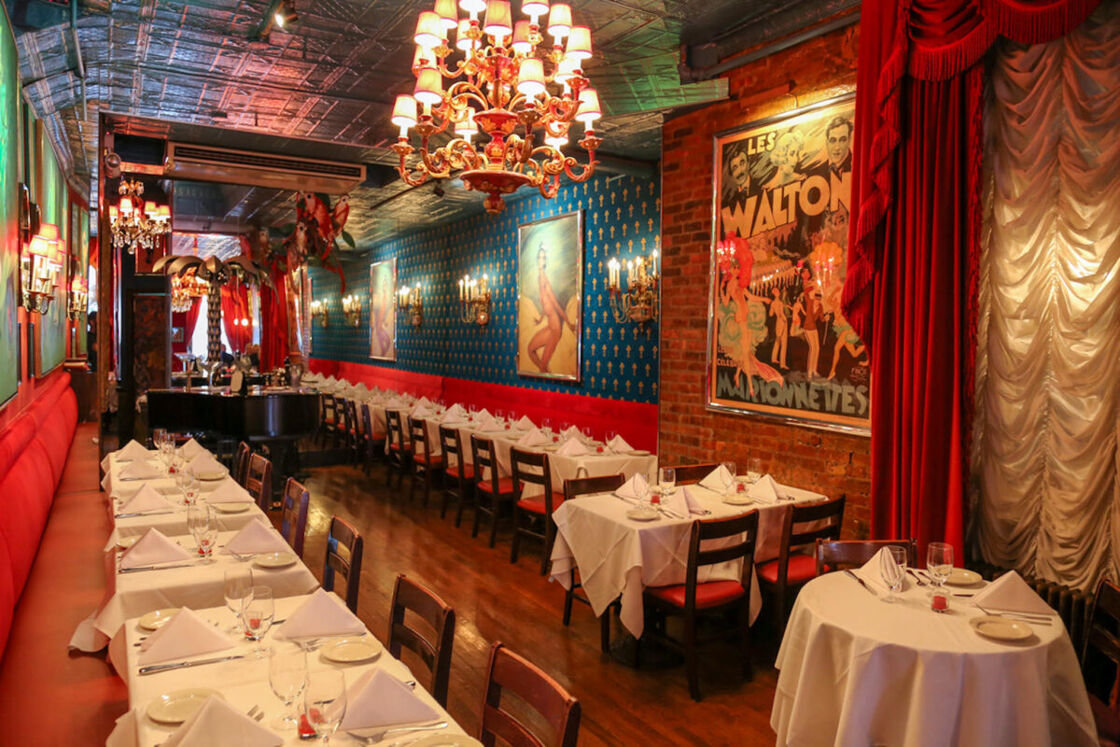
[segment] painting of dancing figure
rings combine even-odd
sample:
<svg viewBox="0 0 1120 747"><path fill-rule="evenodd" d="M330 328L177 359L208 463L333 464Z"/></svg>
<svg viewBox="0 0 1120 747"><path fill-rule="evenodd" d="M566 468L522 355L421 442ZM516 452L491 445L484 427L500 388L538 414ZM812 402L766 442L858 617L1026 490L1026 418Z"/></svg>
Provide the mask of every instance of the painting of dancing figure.
<svg viewBox="0 0 1120 747"><path fill-rule="evenodd" d="M396 361L395 338L396 315L395 311L396 293L396 258L370 264L369 293L370 357L374 359Z"/></svg>
<svg viewBox="0 0 1120 747"><path fill-rule="evenodd" d="M580 354L583 241L581 213L577 211L519 226L518 257L518 375L577 381L580 377Z"/></svg>

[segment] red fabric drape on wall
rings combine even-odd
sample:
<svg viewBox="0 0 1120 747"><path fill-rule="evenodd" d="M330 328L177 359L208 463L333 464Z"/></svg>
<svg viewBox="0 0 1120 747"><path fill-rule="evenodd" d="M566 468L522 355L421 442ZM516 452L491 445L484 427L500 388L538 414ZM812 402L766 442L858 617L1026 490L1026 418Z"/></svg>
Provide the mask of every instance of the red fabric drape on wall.
<svg viewBox="0 0 1120 747"><path fill-rule="evenodd" d="M225 284L221 290L222 324L234 353L244 352L245 348L252 342L252 326L234 325L234 320L247 319L251 321L247 286L238 280L234 279Z"/></svg>
<svg viewBox="0 0 1120 747"><path fill-rule="evenodd" d="M872 534L877 537L916 537L922 544L943 538L963 550L965 449L969 423L974 341L971 324L976 250L980 216L978 211L982 69L976 63L999 34L1029 44L1063 36L1083 21L1099 0L867 0L862 4L848 269L843 299L844 314L871 348L872 386Z"/></svg>
<svg viewBox="0 0 1120 747"><path fill-rule="evenodd" d="M261 286L261 364L259 368L263 371L272 370L282 365L288 354L288 320L285 278L283 272L274 272L272 276L273 287Z"/></svg>
<svg viewBox="0 0 1120 747"><path fill-rule="evenodd" d="M193 335L200 313L201 297L197 297L192 300L190 308L186 311L185 324L185 339L187 343L189 352L189 345Z"/></svg>

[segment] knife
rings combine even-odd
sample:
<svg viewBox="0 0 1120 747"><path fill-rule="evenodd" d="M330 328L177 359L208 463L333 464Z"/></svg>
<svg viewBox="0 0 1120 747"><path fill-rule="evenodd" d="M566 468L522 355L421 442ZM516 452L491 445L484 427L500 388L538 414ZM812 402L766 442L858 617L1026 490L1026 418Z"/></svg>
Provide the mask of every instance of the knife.
<svg viewBox="0 0 1120 747"><path fill-rule="evenodd" d="M229 656L219 657L207 659L161 664L151 665L139 668L138 675L145 675L178 669L242 659L246 658L246 655L231 655Z"/></svg>
<svg viewBox="0 0 1120 747"><path fill-rule="evenodd" d="M118 519L125 518L130 518L144 516L151 516L175 513L177 512L174 510L159 510L155 511L147 511L124 513L119 513L114 515L114 518Z"/></svg>
<svg viewBox="0 0 1120 747"><path fill-rule="evenodd" d="M846 569L842 572L844 573L856 581L866 590L878 599L878 594L871 589L862 579L850 570Z"/></svg>
<svg viewBox="0 0 1120 747"><path fill-rule="evenodd" d="M198 563L193 562L168 565L162 565L158 566L154 565L136 567L124 569L119 569L118 573L122 574L135 572L172 569L190 567L195 567Z"/></svg>

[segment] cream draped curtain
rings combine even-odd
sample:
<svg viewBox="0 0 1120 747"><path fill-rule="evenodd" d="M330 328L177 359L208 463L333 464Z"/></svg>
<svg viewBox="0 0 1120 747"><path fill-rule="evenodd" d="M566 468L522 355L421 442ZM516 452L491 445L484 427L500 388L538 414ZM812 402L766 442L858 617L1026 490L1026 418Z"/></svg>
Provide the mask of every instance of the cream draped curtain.
<svg viewBox="0 0 1120 747"><path fill-rule="evenodd" d="M985 167L987 179L979 300L973 461L973 538L987 561L1075 587L1090 588L1103 576L1120 577L1120 485L1118 481L1118 431L1120 427L1120 1L1106 0L1083 25L1061 40L1029 47L1005 42L996 47L985 119Z"/></svg>

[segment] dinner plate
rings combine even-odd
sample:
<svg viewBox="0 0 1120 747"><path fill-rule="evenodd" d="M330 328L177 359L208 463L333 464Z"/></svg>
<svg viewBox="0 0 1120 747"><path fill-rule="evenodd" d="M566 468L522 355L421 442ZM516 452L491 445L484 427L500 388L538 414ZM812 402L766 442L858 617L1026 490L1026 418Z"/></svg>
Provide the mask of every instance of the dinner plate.
<svg viewBox="0 0 1120 747"><path fill-rule="evenodd" d="M1030 637L1034 633L1029 625L1022 621L994 615L986 615L970 619L970 624L975 631L985 637L996 640L1005 641L1021 641Z"/></svg>
<svg viewBox="0 0 1120 747"><path fill-rule="evenodd" d="M206 481L216 481L223 480L229 473L225 471L216 471L212 472L208 472L195 475L199 480Z"/></svg>
<svg viewBox="0 0 1120 747"><path fill-rule="evenodd" d="M650 456L651 452L647 450L636 449L628 452L631 456Z"/></svg>
<svg viewBox="0 0 1120 747"><path fill-rule="evenodd" d="M369 637L350 637L335 640L323 645L320 651L322 658L332 662L347 663L365 662L376 658L381 655L383 648L379 642Z"/></svg>
<svg viewBox="0 0 1120 747"><path fill-rule="evenodd" d="M138 622L139 627L152 631L156 630L166 624L173 616L179 612L179 608L167 608L153 611L141 616Z"/></svg>
<svg viewBox="0 0 1120 747"><path fill-rule="evenodd" d="M208 504L216 510L222 513L226 513L230 514L241 513L249 510L252 504L243 502L241 503L218 502Z"/></svg>
<svg viewBox="0 0 1120 747"><path fill-rule="evenodd" d="M116 544L120 548L125 550L133 546L142 535L134 535L129 537L119 538Z"/></svg>
<svg viewBox="0 0 1120 747"><path fill-rule="evenodd" d="M739 506L748 505L754 502L754 500L748 493L734 493L736 494L726 496L722 498L722 502L729 505Z"/></svg>
<svg viewBox="0 0 1120 747"><path fill-rule="evenodd" d="M972 586L982 582L982 577L977 572L962 568L953 568L953 569L946 581L947 584L955 586Z"/></svg>
<svg viewBox="0 0 1120 747"><path fill-rule="evenodd" d="M222 697L221 693L215 690L202 688L180 690L161 695L151 702L147 709L147 715L153 721L160 723L173 725L182 723L194 715L210 696Z"/></svg>
<svg viewBox="0 0 1120 747"><path fill-rule="evenodd" d="M643 506L630 508L626 513L627 518L638 521L651 521L656 520L660 517L660 513L655 509Z"/></svg>
<svg viewBox="0 0 1120 747"><path fill-rule="evenodd" d="M281 551L257 555L254 560L254 564L262 568L282 568L293 564L297 561L297 557L293 553Z"/></svg>
<svg viewBox="0 0 1120 747"><path fill-rule="evenodd" d="M482 743L470 736L459 734L435 733L423 737L417 740L409 742L410 747L482 747Z"/></svg>

